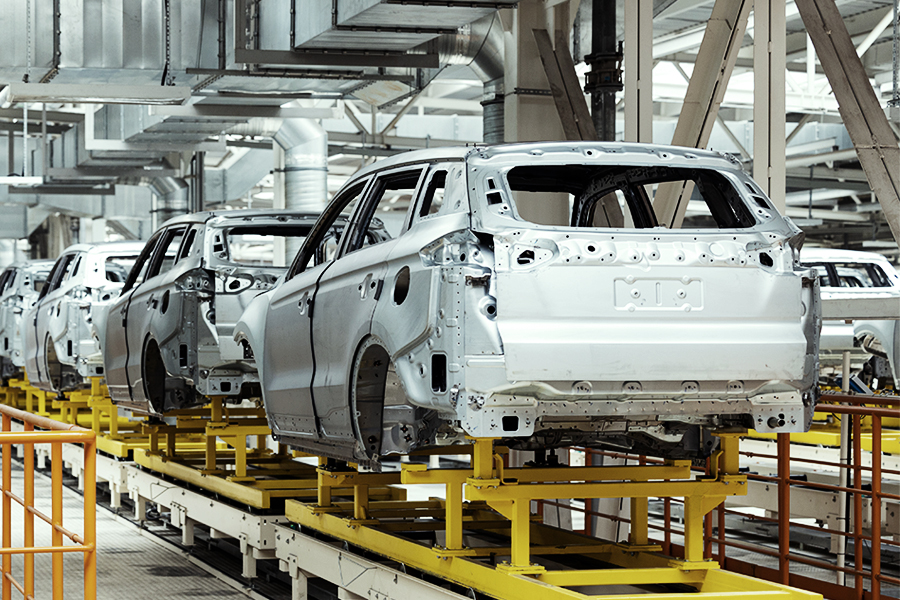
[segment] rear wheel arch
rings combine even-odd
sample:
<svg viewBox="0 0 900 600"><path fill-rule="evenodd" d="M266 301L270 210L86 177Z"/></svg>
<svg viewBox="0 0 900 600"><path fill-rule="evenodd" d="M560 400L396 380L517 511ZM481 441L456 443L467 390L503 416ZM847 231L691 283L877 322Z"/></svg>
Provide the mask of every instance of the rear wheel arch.
<svg viewBox="0 0 900 600"><path fill-rule="evenodd" d="M378 337L370 335L361 341L356 350L350 376L349 400L355 434L358 442L366 455L371 458L381 454L386 383L391 365L390 356L383 343Z"/></svg>
<svg viewBox="0 0 900 600"><path fill-rule="evenodd" d="M166 380L168 375L159 345L152 336L147 335L142 345L141 360L141 378L145 396L148 400L150 406L155 412L162 413L165 407L165 396Z"/></svg>

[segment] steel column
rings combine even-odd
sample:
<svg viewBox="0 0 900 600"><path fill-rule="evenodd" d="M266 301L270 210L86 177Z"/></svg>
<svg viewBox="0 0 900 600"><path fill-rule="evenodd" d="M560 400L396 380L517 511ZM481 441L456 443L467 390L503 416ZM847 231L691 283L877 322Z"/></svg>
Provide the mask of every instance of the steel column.
<svg viewBox="0 0 900 600"><path fill-rule="evenodd" d="M706 146L715 121L745 33L748 17L753 0L716 0L697 57L680 116L673 137L672 145L701 148ZM685 214L692 185L669 185L660 187L655 198L654 207L660 223L672 228L680 227Z"/></svg>
<svg viewBox="0 0 900 600"><path fill-rule="evenodd" d="M786 208L785 192L786 172L785 162L786 152L786 121L785 104L786 82L786 29L785 0L755 0L754 11L754 131L753 176L780 212Z"/></svg>
<svg viewBox="0 0 900 600"><path fill-rule="evenodd" d="M833 0L796 0L796 5L811 37L821 64L838 102L839 111L855 148L870 185L878 198L895 240L900 240L900 147L873 88L841 15Z"/></svg>
<svg viewBox="0 0 900 600"><path fill-rule="evenodd" d="M652 73L653 67L652 45L653 31L653 0L632 0L625 2L625 38L624 51L625 121L624 140L630 142L652 143L653 99Z"/></svg>

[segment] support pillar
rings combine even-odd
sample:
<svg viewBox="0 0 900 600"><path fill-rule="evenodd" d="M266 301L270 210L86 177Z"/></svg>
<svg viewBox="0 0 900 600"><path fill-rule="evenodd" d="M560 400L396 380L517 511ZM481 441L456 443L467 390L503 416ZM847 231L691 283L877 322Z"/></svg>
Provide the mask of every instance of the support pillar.
<svg viewBox="0 0 900 600"><path fill-rule="evenodd" d="M786 82L786 29L785 0L754 0L754 138L753 175L755 180L770 198L777 209L783 213L786 207L785 191L786 179L786 108L785 104Z"/></svg>
<svg viewBox="0 0 900 600"><path fill-rule="evenodd" d="M842 17L833 0L797 0L796 5L815 47L818 57L838 103L839 111L870 185L880 203L895 240L900 240L900 150L890 124L870 82Z"/></svg>
<svg viewBox="0 0 900 600"><path fill-rule="evenodd" d="M630 0L625 2L625 33L624 56L625 119L624 140L630 142L652 143L653 99L652 73L653 67L652 45L653 31L653 0Z"/></svg>
<svg viewBox="0 0 900 600"><path fill-rule="evenodd" d="M605 141L614 141L616 134L616 93L622 90L621 51L617 46L616 27L617 18L616 11L617 0L593 0L591 20L592 33L591 54L585 57L585 61L592 67L586 78L585 90L591 94L591 103L592 115L598 139Z"/></svg>
<svg viewBox="0 0 900 600"><path fill-rule="evenodd" d="M511 15L511 35L506 36L505 106L505 141L511 142L559 140L565 138L560 120L552 116L556 114L554 101L549 92L549 83L543 69L535 66L542 64L534 34L535 29L549 30L554 29L541 0L523 0Z"/></svg>

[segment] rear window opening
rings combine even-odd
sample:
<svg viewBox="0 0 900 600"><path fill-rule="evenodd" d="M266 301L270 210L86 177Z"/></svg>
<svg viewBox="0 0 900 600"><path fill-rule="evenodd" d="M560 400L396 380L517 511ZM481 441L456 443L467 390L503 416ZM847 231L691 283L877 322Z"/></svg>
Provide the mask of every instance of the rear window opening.
<svg viewBox="0 0 900 600"><path fill-rule="evenodd" d="M543 226L643 229L659 226L653 206L654 199L666 188L684 188L690 201L683 228L720 229L745 228L754 226L758 222L735 186L728 178L713 170L658 167L565 165L525 165L509 170L506 177L518 218ZM489 205L495 204L491 196L500 194L491 190L487 192Z"/></svg>
<svg viewBox="0 0 900 600"><path fill-rule="evenodd" d="M117 283L123 283L125 282L132 267L139 257L136 255L131 255L127 256L110 256L105 259L105 278L108 282Z"/></svg>
<svg viewBox="0 0 900 600"><path fill-rule="evenodd" d="M274 227L269 225L266 226L242 226L232 227L226 230L224 237L215 236L213 251L219 258L235 264L251 266L272 267L277 266L275 261L276 249L276 240L283 254L285 248L297 250L309 233L311 226Z"/></svg>
<svg viewBox="0 0 900 600"><path fill-rule="evenodd" d="M879 265L872 263L862 263L845 262L841 263L802 263L807 267L811 267L816 270L820 281L820 285L827 287L854 288L869 288L892 287L892 283L887 275Z"/></svg>

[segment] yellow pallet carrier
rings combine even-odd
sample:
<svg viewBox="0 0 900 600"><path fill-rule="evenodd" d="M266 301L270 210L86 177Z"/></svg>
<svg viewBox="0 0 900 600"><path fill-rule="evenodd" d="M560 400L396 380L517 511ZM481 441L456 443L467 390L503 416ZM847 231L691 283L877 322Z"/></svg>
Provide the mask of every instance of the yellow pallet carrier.
<svg viewBox="0 0 900 600"><path fill-rule="evenodd" d="M681 590L660 595L667 600L699 600L704 598L820 600L820 595L721 570L716 562L704 558L704 516L728 497L747 493L747 481L738 468L739 432L720 433L721 448L713 457L710 477L693 477L690 461L667 461L664 465L505 468L492 439L473 439L470 469L431 469L421 464L404 464L399 472L383 473L362 472L347 465L322 460L318 472L318 497L315 503L293 500L286 502L286 516L305 531L309 529L496 598L586 599L633 600L649 597L640 589L631 594L597 594L610 586L674 585ZM630 498L632 522L628 543L616 544L538 523L530 508L533 500L564 498ZM652 497L684 497L685 558L666 557L649 538L648 499ZM442 484L446 490L445 499L420 502L379 501L367 493L372 487L396 484ZM442 530L445 544L429 547L411 533ZM565 555L594 560L597 568L565 568ZM486 532L501 543L485 543L477 535ZM352 487L352 495L339 496L335 489ZM459 447L451 447L447 454L460 454Z"/></svg>

